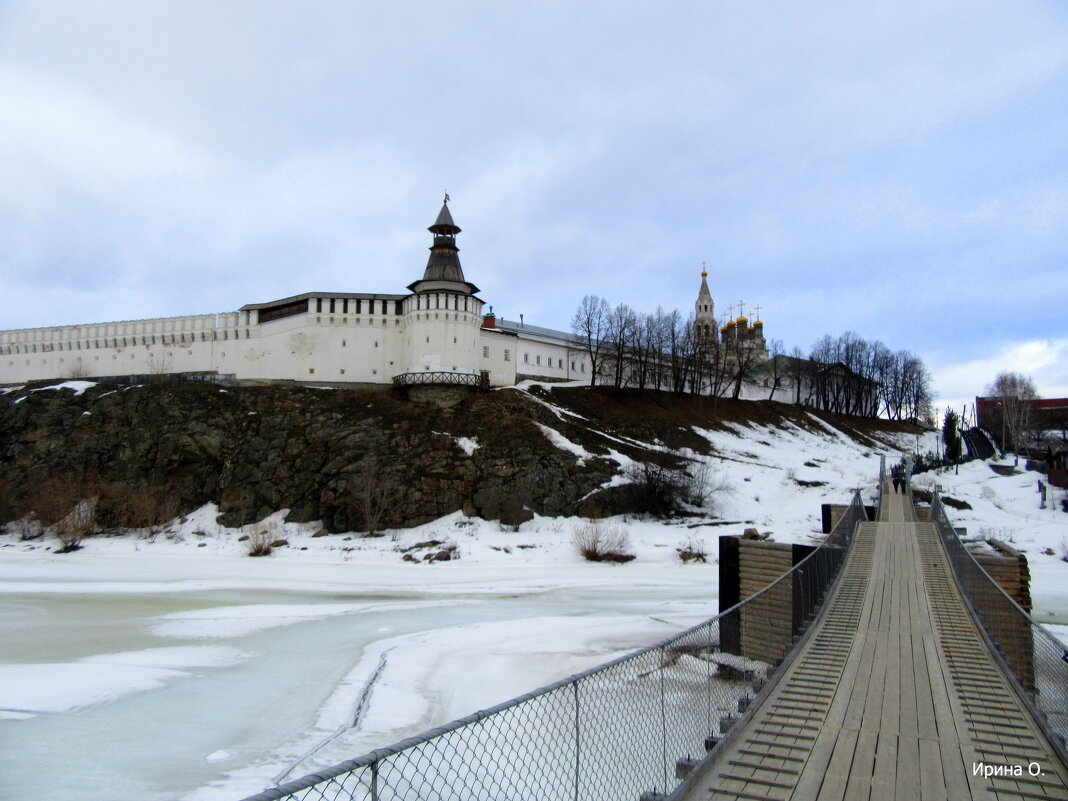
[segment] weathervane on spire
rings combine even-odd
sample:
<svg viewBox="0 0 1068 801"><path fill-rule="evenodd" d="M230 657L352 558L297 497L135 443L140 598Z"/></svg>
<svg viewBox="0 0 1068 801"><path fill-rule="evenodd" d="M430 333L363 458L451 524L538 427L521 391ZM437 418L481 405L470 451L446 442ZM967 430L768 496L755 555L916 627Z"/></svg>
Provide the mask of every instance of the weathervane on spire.
<svg viewBox="0 0 1068 801"><path fill-rule="evenodd" d="M447 189L444 194L444 203L446 204L449 202L450 198L449 193L448 195Z"/></svg>
<svg viewBox="0 0 1068 801"><path fill-rule="evenodd" d="M705 260L702 260L702 277L706 277L707 275L707 264Z"/></svg>

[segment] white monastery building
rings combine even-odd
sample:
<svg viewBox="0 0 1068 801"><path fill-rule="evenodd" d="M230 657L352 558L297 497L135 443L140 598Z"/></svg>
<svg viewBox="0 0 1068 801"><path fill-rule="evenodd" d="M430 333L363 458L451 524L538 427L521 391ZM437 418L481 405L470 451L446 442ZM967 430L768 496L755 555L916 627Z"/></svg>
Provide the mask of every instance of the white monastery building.
<svg viewBox="0 0 1068 801"><path fill-rule="evenodd" d="M559 381L590 380L588 356L572 334L498 319L477 295L480 289L464 278L455 237L461 230L454 222L446 201L429 231L434 235L426 270L403 294L312 292L263 303L249 303L235 312L0 331L0 385L52 379L126 377L133 379L178 374L245 383L289 381L322 384L468 384L474 386L507 386L527 378ZM696 319L713 333L715 329L711 297L703 274ZM722 337L736 336L735 329L747 321L742 317L722 328ZM763 334L759 324L747 330L763 350Z"/></svg>

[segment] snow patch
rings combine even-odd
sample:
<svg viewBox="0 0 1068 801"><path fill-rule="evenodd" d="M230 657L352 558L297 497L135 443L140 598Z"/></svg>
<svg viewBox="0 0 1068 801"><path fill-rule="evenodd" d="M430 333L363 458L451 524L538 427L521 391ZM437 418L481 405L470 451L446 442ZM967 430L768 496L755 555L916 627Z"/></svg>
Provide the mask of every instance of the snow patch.
<svg viewBox="0 0 1068 801"><path fill-rule="evenodd" d="M560 449L571 453L579 457L579 465L585 464L586 459L590 458L591 454L580 445L569 440L556 430L537 422L534 423L554 446Z"/></svg>
<svg viewBox="0 0 1068 801"><path fill-rule="evenodd" d="M127 652L94 655L73 662L17 664L0 665L0 707L6 719L15 720L27 719L41 713L60 713L108 702L136 693L155 689L174 679L189 676L188 668L227 667L244 660L250 655L233 647L189 647L158 648Z"/></svg>
<svg viewBox="0 0 1068 801"><path fill-rule="evenodd" d="M475 450L480 447L478 442L474 438L468 437L456 437L455 441L458 447L468 456L472 456Z"/></svg>
<svg viewBox="0 0 1068 801"><path fill-rule="evenodd" d="M221 607L172 613L160 617L161 622L153 626L151 630L156 636L176 638L226 638L242 636L272 628L316 620L335 615L351 614L362 607L355 604L310 604L288 605L262 604Z"/></svg>
<svg viewBox="0 0 1068 801"><path fill-rule="evenodd" d="M33 392L56 389L70 389L74 390L74 395L81 395L87 389L91 387L96 386L96 382L76 380L70 380L43 387L32 388Z"/></svg>

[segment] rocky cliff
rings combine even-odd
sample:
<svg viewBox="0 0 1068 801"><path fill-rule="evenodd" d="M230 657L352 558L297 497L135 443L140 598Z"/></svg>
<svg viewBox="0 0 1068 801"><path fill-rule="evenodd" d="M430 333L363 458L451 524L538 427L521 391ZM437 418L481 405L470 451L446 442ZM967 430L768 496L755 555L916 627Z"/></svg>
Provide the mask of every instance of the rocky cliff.
<svg viewBox="0 0 1068 801"><path fill-rule="evenodd" d="M709 446L689 425L715 428L727 421L793 422L810 427L813 421L802 410L779 404L674 397L667 393L571 388L496 391L476 394L449 408L414 403L399 391L289 387L219 387L198 384L119 387L99 384L86 389L23 387L0 394L0 519L15 519L35 503L34 488L48 485L74 495L95 487L110 498L118 487L130 493L168 499L170 507L182 512L214 500L229 525L252 522L284 507L292 520L320 520L334 531L416 525L458 509L486 518L516 522L532 512L548 515L626 512L630 501L619 477L630 460L679 466L683 449L707 453ZM879 423L821 416L862 442Z"/></svg>

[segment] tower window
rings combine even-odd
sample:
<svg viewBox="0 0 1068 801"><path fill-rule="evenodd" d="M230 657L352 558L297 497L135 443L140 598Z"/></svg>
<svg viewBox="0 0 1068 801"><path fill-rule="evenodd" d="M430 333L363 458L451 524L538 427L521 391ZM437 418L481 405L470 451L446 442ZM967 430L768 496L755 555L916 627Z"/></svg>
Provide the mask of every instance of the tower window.
<svg viewBox="0 0 1068 801"><path fill-rule="evenodd" d="M483 358L488 358L489 356L489 346L483 346L482 352Z"/></svg>
<svg viewBox="0 0 1068 801"><path fill-rule="evenodd" d="M510 362L510 350L505 348L504 353L504 361L506 362Z"/></svg>

